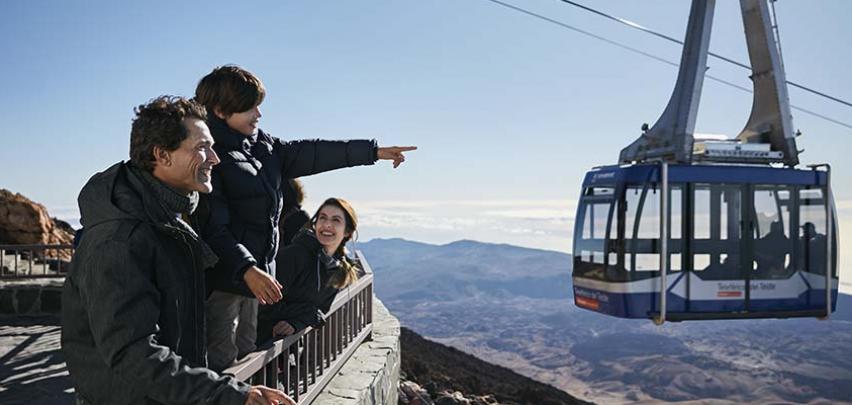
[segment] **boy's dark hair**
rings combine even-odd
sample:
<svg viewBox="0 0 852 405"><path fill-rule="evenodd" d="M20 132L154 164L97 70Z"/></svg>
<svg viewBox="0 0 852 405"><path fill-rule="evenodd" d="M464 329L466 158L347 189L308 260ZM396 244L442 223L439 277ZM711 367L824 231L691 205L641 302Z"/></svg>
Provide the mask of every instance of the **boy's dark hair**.
<svg viewBox="0 0 852 405"><path fill-rule="evenodd" d="M211 114L218 108L219 112L225 116L246 111L258 105L265 99L265 88L261 80L250 72L238 66L232 65L224 65L216 68L200 80L197 86L195 100L207 108Z"/></svg>
<svg viewBox="0 0 852 405"><path fill-rule="evenodd" d="M176 96L164 95L151 100L146 104L140 105L134 109L135 117L132 124L130 146L130 161L138 167L152 172L154 165L153 147L158 146L167 151L176 150L188 135L188 129L182 121L186 118L195 118L206 121L206 112L203 106L191 100Z"/></svg>

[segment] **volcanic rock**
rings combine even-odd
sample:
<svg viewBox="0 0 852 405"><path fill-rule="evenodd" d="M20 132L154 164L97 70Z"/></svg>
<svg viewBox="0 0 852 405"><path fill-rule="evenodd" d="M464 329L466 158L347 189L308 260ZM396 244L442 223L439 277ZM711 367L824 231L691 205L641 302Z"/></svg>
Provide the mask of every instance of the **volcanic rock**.
<svg viewBox="0 0 852 405"><path fill-rule="evenodd" d="M29 199L19 193L13 193L5 189L0 189L0 244L20 244L24 245L37 244L71 244L73 240L73 229L65 222L57 226L57 221L51 218L44 206ZM70 254L65 249L58 252L48 250L47 257L70 260Z"/></svg>

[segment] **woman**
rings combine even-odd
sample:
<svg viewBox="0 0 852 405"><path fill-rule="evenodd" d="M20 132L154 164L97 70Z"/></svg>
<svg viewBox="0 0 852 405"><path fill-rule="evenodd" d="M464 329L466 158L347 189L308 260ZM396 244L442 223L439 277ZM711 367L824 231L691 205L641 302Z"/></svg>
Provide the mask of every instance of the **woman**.
<svg viewBox="0 0 852 405"><path fill-rule="evenodd" d="M338 291L357 281L358 273L355 263L344 254L344 246L351 238L357 227L357 217L354 210L347 201L337 198L329 198L321 206L306 226L293 240L291 244L279 252L277 259L277 278L283 287L283 299L275 304L260 307L258 323L258 343L263 343L271 338L291 335L309 326L322 326L324 315L329 309Z"/></svg>

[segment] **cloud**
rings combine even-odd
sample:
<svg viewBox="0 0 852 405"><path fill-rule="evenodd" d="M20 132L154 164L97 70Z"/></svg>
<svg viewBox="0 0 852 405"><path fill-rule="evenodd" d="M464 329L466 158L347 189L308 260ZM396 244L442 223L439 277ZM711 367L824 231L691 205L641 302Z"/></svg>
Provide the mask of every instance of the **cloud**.
<svg viewBox="0 0 852 405"><path fill-rule="evenodd" d="M570 242L576 203L568 200L485 200L374 201L353 201L361 219L359 233L366 239L374 237L400 237L433 243L445 243L462 239L472 239L487 242L511 244L544 249L566 251L570 250Z"/></svg>

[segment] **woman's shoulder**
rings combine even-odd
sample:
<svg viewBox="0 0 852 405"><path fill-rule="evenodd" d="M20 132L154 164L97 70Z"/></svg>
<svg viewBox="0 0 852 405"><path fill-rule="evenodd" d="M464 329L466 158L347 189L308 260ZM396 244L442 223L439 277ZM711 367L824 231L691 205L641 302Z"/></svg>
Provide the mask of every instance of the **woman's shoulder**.
<svg viewBox="0 0 852 405"><path fill-rule="evenodd" d="M292 258L301 257L313 257L318 253L319 247L319 243L314 236L303 231L295 236L290 244L282 248L278 255L286 257L288 256Z"/></svg>

